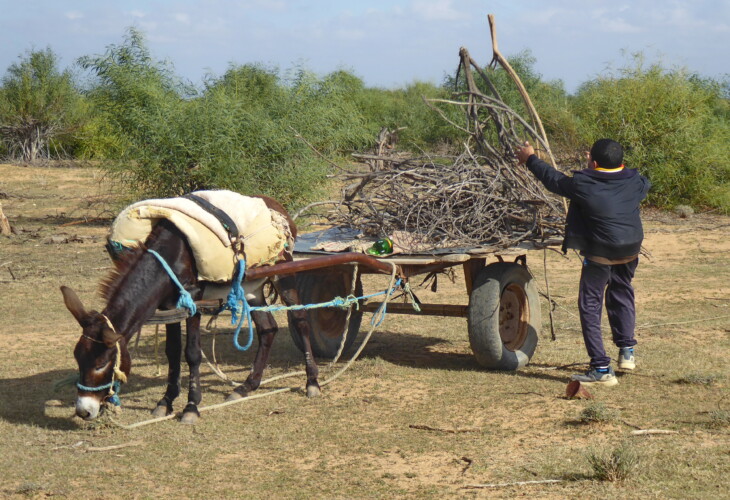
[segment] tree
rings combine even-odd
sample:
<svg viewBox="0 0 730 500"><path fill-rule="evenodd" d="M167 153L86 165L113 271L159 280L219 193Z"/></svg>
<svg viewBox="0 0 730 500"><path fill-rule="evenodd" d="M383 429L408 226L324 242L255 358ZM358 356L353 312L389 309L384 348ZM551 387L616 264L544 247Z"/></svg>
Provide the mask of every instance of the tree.
<svg viewBox="0 0 730 500"><path fill-rule="evenodd" d="M59 71L57 57L49 47L44 50L28 52L20 61L11 65L2 80L2 92L0 92L0 135L10 155L31 162L40 157L50 157L50 144L53 139L69 134L79 127L82 121L83 109L80 95L74 86L72 75L69 70Z"/></svg>
<svg viewBox="0 0 730 500"><path fill-rule="evenodd" d="M635 54L631 62L614 73L599 77L582 85L577 93L574 110L582 122L581 130L586 138L586 144L599 137L610 137L620 142L626 149L626 164L641 171L649 177L652 183L649 199L652 204L665 207L688 203L699 207L713 207L726 213L730 212L730 162L727 156L727 145L730 138L730 123L728 119L728 101L724 93L728 83L699 78L681 69L668 70L658 63L644 65L643 54Z"/></svg>

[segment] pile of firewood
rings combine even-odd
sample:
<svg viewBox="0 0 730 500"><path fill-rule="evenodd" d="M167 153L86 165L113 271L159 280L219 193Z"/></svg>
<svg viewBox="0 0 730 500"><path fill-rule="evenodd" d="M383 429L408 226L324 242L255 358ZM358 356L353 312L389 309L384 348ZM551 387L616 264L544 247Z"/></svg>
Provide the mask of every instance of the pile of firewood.
<svg viewBox="0 0 730 500"><path fill-rule="evenodd" d="M406 250L418 248L491 246L506 248L527 240L537 243L562 235L565 208L560 199L547 192L524 166L516 165L515 152L527 139L554 164L550 148L539 118L516 74L498 51L493 27L494 64L499 64L510 75L520 91L529 114L525 118L505 104L487 74L471 57L466 49L461 49L457 81L462 77L463 83L450 100L427 99L427 104L468 137L461 154L450 157L405 157L393 152L392 146L398 132L381 131L374 153L353 155L365 166L355 171L344 171L339 175L345 184L342 199L325 215L330 224L358 229L368 236L377 237L400 235L400 245ZM466 113L466 120L456 124L443 109L448 106L458 106Z"/></svg>
<svg viewBox="0 0 730 500"><path fill-rule="evenodd" d="M456 158L403 158L380 156L358 155L367 162L368 170L340 174L348 183L343 195L343 199L327 217L331 224L359 229L369 236L380 237L407 233L408 238L401 237L400 245L406 250L427 248L429 244L434 247L458 247L487 245L505 248L516 244L525 239L542 241L560 234L563 224L559 201L547 196L526 170L515 166L514 161L484 164L483 157L473 154L468 149Z"/></svg>

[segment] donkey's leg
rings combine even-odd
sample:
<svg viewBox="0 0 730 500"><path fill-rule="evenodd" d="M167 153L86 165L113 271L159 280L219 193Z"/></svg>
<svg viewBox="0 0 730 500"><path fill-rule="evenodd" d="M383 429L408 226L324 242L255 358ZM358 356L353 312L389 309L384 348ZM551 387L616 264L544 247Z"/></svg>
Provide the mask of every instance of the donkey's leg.
<svg viewBox="0 0 730 500"><path fill-rule="evenodd" d="M251 372L244 383L236 388L226 400L234 400L246 397L249 393L254 391L259 387L264 369L266 365L275 336L278 330L277 324L272 314L267 312L253 311L252 318L255 325L259 343ZM249 303L255 306L261 304L266 304L262 297L261 300L253 300Z"/></svg>
<svg viewBox="0 0 730 500"><path fill-rule="evenodd" d="M186 319L186 339L185 356L189 369L189 380L188 401L183 411L183 415L181 421L188 424L194 424L200 416L197 406L200 404L202 398L200 384L200 366L202 359L202 354L200 340L200 328L201 314L199 313Z"/></svg>
<svg viewBox="0 0 730 500"><path fill-rule="evenodd" d="M167 386L165 394L152 412L154 416L158 417L167 416L173 412L173 401L179 396L180 392L181 359L182 353L181 327L180 323L165 324L166 336L165 352L168 362L168 371Z"/></svg>
<svg viewBox="0 0 730 500"><path fill-rule="evenodd" d="M297 311L290 311L290 317L291 323L294 327L296 332L300 337L305 350L304 354L307 378L306 387L308 397L315 397L320 395L321 391L318 381L318 367L314 359L310 339L310 327L307 317L307 313L303 310ZM296 281L294 275L279 277L281 278L273 281L278 291L286 305L297 305L301 304L296 287Z"/></svg>

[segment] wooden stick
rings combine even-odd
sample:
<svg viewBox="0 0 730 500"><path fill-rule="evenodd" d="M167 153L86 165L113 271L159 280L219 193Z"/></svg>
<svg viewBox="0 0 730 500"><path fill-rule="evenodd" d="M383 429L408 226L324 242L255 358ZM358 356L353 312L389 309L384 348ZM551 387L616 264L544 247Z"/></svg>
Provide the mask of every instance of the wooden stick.
<svg viewBox="0 0 730 500"><path fill-rule="evenodd" d="M94 452L111 451L128 447L138 446L144 443L142 440L139 440L128 443L103 447L90 447L85 449L85 451L90 452Z"/></svg>
<svg viewBox="0 0 730 500"><path fill-rule="evenodd" d="M493 55L492 64L499 63L514 82L531 116L538 128L540 133L546 144L548 144L548 140L540 118L525 88L517 74L506 59L502 55L498 47L495 18L493 14L489 14L488 18L493 49ZM555 162L551 150L548 145L547 152L554 166Z"/></svg>
<svg viewBox="0 0 730 500"><path fill-rule="evenodd" d="M410 424L409 428L420 430L434 431L438 432L451 433L461 433L480 432L481 430L477 428L454 429L436 428L425 425L415 424Z"/></svg>
<svg viewBox="0 0 730 500"><path fill-rule="evenodd" d="M553 314L553 302L550 295L550 289L548 276L547 257L547 249L543 249L543 258L545 279L546 291L548 302L549 319L550 325L551 336L551 340L555 341L556 337Z"/></svg>
<svg viewBox="0 0 730 500"><path fill-rule="evenodd" d="M546 146L546 151L553 166L557 166L555 159L550 148L548 139L541 120L525 88L517 74L506 59L502 55L498 48L496 32L496 22L493 14L489 14L488 18L493 49L493 55L492 64L499 63L515 83L521 96L543 139ZM567 213L567 202L562 198L565 212Z"/></svg>
<svg viewBox="0 0 730 500"><path fill-rule="evenodd" d="M550 479L542 480L524 481L505 483L474 484L465 486L462 488L467 489L471 489L494 488L505 487L518 486L538 484L547 484L563 482L567 480Z"/></svg>
<svg viewBox="0 0 730 500"><path fill-rule="evenodd" d="M656 434L663 435L676 434L680 433L677 431L658 429L641 429L639 430L635 430L630 432L631 435L652 435Z"/></svg>

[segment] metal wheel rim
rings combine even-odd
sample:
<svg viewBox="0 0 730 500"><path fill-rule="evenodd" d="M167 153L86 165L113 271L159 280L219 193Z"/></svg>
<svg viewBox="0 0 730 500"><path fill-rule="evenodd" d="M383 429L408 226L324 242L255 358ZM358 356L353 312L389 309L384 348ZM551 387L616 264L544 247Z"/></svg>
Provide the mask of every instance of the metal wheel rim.
<svg viewBox="0 0 730 500"><path fill-rule="evenodd" d="M500 299L499 322L499 330L500 336L504 345L508 350L513 351L518 350L524 343L527 337L527 327L529 323L529 309L527 300L527 296L523 287L514 283L508 285L503 291Z"/></svg>

